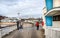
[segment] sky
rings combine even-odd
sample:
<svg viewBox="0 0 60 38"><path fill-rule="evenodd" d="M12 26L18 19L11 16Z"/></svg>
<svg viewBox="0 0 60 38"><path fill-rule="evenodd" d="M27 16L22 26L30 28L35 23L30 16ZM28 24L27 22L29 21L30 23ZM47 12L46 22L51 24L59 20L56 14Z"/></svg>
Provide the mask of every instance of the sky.
<svg viewBox="0 0 60 38"><path fill-rule="evenodd" d="M18 12L19 14L20 12L19 17L26 17L24 18L31 17L41 17L42 15L42 10L44 7L44 0L0 0L0 15L11 17L18 17Z"/></svg>

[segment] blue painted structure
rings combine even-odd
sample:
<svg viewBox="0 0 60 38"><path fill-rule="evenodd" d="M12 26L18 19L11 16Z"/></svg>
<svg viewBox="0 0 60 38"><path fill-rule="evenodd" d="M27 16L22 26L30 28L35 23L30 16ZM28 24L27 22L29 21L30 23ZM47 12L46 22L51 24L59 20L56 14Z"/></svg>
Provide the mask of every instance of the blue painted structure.
<svg viewBox="0 0 60 38"><path fill-rule="evenodd" d="M51 16L45 16L46 20L46 26L52 26L53 17Z"/></svg>
<svg viewBox="0 0 60 38"><path fill-rule="evenodd" d="M53 7L53 0L45 0L46 4L47 11L51 10Z"/></svg>
<svg viewBox="0 0 60 38"><path fill-rule="evenodd" d="M51 10L52 8L53 10L53 0L45 0L46 4L47 11ZM53 17L51 16L45 16L46 22L46 26L52 26Z"/></svg>

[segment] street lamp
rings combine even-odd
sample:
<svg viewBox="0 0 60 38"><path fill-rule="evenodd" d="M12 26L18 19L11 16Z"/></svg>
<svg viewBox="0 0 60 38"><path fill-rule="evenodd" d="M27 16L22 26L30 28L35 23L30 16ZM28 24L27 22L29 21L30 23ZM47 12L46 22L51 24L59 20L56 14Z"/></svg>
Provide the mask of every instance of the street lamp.
<svg viewBox="0 0 60 38"><path fill-rule="evenodd" d="M19 17L20 13L17 13L18 17L18 21L19 19Z"/></svg>

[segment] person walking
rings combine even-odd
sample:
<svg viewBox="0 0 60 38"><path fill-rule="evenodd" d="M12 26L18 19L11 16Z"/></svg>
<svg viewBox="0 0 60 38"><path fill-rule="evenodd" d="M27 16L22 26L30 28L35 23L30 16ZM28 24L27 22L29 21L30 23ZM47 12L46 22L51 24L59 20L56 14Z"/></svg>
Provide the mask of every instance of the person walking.
<svg viewBox="0 0 60 38"><path fill-rule="evenodd" d="M39 22L36 22L36 25L38 31L39 29Z"/></svg>
<svg viewBox="0 0 60 38"><path fill-rule="evenodd" d="M17 30L19 30L19 21L17 21Z"/></svg>
<svg viewBox="0 0 60 38"><path fill-rule="evenodd" d="M20 29L23 29L23 22L21 22L20 27Z"/></svg>
<svg viewBox="0 0 60 38"><path fill-rule="evenodd" d="M44 21L42 21L42 26L44 26Z"/></svg>

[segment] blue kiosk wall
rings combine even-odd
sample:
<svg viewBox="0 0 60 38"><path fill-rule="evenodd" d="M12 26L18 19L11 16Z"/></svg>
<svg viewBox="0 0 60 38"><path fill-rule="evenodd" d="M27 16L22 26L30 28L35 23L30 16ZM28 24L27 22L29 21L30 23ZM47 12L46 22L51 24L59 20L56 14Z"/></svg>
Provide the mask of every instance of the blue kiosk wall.
<svg viewBox="0 0 60 38"><path fill-rule="evenodd" d="M52 26L53 17L51 16L45 16L46 20L46 26Z"/></svg>
<svg viewBox="0 0 60 38"><path fill-rule="evenodd" d="M53 7L53 0L45 0L46 4L47 11L51 10ZM51 16L45 16L46 20L46 26L52 26L53 17Z"/></svg>
<svg viewBox="0 0 60 38"><path fill-rule="evenodd" d="M45 0L46 4L47 11L51 10L53 7L53 0Z"/></svg>

